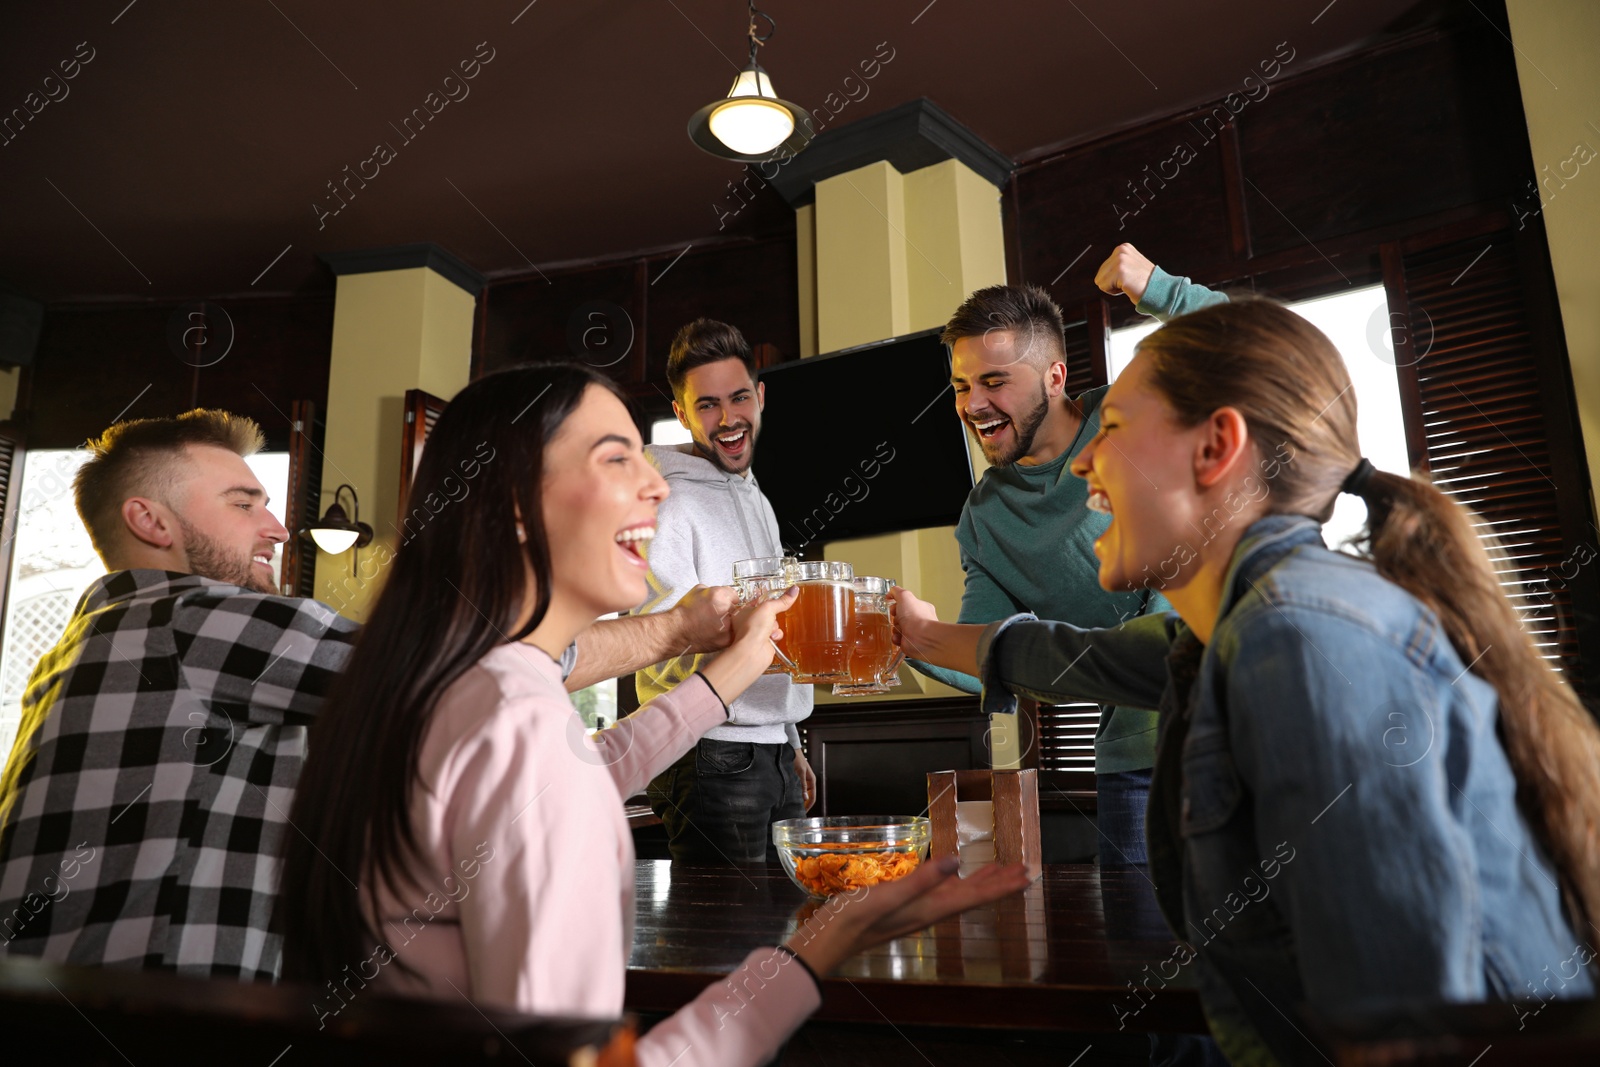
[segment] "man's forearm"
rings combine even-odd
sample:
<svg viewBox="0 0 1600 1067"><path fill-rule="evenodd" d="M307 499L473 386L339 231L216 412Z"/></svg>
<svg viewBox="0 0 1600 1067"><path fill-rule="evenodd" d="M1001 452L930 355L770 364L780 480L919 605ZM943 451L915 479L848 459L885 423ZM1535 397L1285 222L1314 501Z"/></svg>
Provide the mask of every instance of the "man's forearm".
<svg viewBox="0 0 1600 1067"><path fill-rule="evenodd" d="M619 677L689 651L677 611L669 610L658 613L597 621L577 636L577 662L564 684L570 693L608 679Z"/></svg>
<svg viewBox="0 0 1600 1067"><path fill-rule="evenodd" d="M985 629L983 625L930 622L922 625L918 636L914 641L908 633L903 646L907 656L944 669L976 676L978 669L977 656L979 641Z"/></svg>

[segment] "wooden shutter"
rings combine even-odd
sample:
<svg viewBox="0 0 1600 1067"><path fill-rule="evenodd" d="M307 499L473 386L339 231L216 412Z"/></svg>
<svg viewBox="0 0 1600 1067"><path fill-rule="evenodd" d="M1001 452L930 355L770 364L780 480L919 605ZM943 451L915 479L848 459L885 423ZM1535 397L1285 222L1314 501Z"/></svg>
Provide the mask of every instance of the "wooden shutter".
<svg viewBox="0 0 1600 1067"><path fill-rule="evenodd" d="M1571 513L1588 492L1569 485L1565 494L1557 479L1576 480L1553 453L1552 434L1571 402L1570 379L1551 370L1565 364L1559 322L1533 324L1530 292L1545 281L1525 276L1531 257L1519 254L1516 234L1501 231L1430 248L1386 249L1386 285L1391 307L1409 324L1415 362L1402 368L1402 391L1413 440L1420 437L1420 467L1440 490L1473 509L1484 521L1483 536L1498 543L1497 567L1502 585L1541 650L1578 684L1582 676L1572 583L1549 580L1560 573L1582 541L1569 535L1588 519ZM1397 253L1401 270L1392 269Z"/></svg>
<svg viewBox="0 0 1600 1067"><path fill-rule="evenodd" d="M1107 383L1107 361L1105 357L1106 311L1103 302L1096 300L1088 302L1082 309L1087 315L1086 320L1066 323L1064 334L1064 350L1067 369L1066 396L1074 396Z"/></svg>
<svg viewBox="0 0 1600 1067"><path fill-rule="evenodd" d="M404 400L404 424L402 435L401 479L396 529L404 530L408 494L427 438L447 402L420 389L411 389L406 392Z"/></svg>
<svg viewBox="0 0 1600 1067"><path fill-rule="evenodd" d="M297 400L291 404L291 430L289 454L288 493L285 521L290 536L284 548L281 570L281 589L286 596L315 597L316 546L299 533L320 514L323 456L324 420L315 401Z"/></svg>
<svg viewBox="0 0 1600 1067"><path fill-rule="evenodd" d="M15 541L18 529L25 441L24 433L19 423L0 421L0 628L3 628L9 597L9 587Z"/></svg>

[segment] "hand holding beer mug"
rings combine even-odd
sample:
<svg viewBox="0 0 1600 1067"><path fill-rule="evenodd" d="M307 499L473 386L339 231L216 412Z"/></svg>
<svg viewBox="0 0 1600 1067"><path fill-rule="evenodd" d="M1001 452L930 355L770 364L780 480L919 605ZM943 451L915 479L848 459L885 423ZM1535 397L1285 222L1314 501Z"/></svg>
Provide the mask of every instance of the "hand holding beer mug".
<svg viewBox="0 0 1600 1067"><path fill-rule="evenodd" d="M793 569L799 565L795 557L757 557L735 562L733 570L733 586L737 593L741 606L767 595L779 595L795 583L796 579ZM794 673L794 664L786 648L787 632L774 643L778 656L763 674ZM784 625L780 614L780 628Z"/></svg>
<svg viewBox="0 0 1600 1067"><path fill-rule="evenodd" d="M898 669L905 656L895 640L888 593L894 586L893 580L874 576L860 576L853 579L855 616L849 680L834 683L834 695L846 696L885 692L899 684Z"/></svg>

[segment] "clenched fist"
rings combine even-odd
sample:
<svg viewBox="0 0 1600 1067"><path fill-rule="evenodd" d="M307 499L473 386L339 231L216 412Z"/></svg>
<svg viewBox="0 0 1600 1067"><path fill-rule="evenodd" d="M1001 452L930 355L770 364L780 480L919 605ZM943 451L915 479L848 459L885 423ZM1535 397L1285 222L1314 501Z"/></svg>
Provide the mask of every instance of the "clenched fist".
<svg viewBox="0 0 1600 1067"><path fill-rule="evenodd" d="M1142 298L1156 264L1144 257L1132 244L1124 243L1117 246L1112 253L1098 268L1095 278L1096 286L1108 294L1125 294L1136 306Z"/></svg>

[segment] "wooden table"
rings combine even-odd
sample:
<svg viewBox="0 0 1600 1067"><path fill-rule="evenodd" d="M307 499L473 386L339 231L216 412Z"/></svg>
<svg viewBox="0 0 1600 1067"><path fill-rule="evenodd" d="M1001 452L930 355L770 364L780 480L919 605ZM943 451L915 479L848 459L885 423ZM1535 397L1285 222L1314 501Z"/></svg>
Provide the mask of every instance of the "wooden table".
<svg viewBox="0 0 1600 1067"><path fill-rule="evenodd" d="M1156 907L1151 886L1140 869L1052 864L1024 894L971 912L858 955L827 980L817 1020L936 1026L1110 1032L1120 1029L1206 1033L1191 970L1172 963L1177 948ZM690 1000L715 979L732 971L754 947L780 943L817 907L777 866L751 868L674 867L666 860L640 860L636 867L637 918L626 986L626 1008L639 1012L672 1012Z"/></svg>

